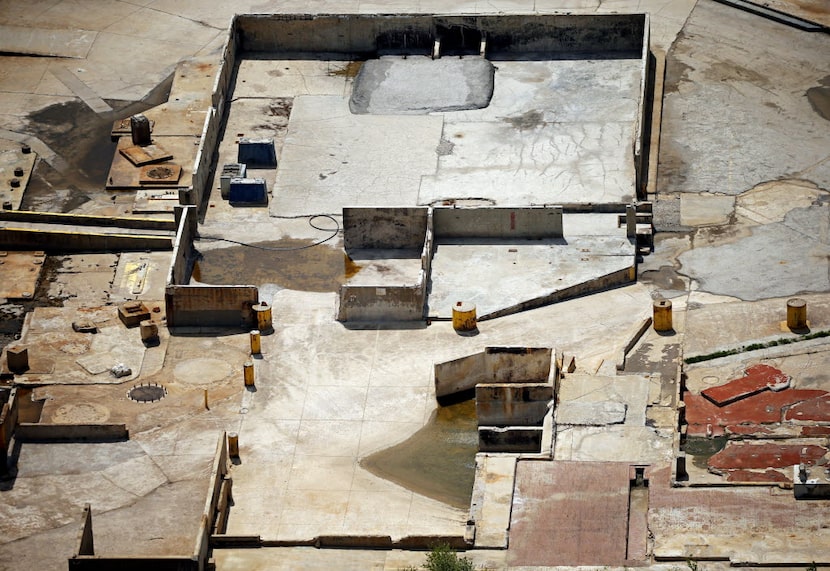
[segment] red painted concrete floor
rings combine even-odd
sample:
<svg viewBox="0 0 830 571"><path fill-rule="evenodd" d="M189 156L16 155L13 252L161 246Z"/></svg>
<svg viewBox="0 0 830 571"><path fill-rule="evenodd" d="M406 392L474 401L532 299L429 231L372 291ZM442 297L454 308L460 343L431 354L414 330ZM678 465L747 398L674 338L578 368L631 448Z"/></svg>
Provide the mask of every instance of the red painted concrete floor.
<svg viewBox="0 0 830 571"><path fill-rule="evenodd" d="M509 566L561 566L594 565L616 566L625 564L628 531L629 481L629 463L572 462L560 461L521 461L517 464L516 481L511 519L508 559Z"/></svg>
<svg viewBox="0 0 830 571"><path fill-rule="evenodd" d="M729 482L789 482L791 478L788 468L802 462L812 465L827 454L827 448L821 445L830 431L830 393L821 390L779 389L789 383L789 378L784 372L768 365L755 365L748 368L745 375L719 386L704 390L700 396L685 392L684 398L688 437L716 437L726 435L729 440L724 449L711 456L707 462L710 471L725 476ZM787 439L819 436L822 440L813 444L797 443ZM777 438L775 442L753 442L752 438Z"/></svg>

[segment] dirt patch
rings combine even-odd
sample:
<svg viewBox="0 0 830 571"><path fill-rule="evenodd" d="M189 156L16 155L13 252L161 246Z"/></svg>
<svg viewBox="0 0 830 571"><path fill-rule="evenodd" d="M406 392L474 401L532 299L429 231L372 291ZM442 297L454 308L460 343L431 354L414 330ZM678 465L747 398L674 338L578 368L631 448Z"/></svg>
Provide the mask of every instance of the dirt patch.
<svg viewBox="0 0 830 571"><path fill-rule="evenodd" d="M521 130L530 130L544 124L543 115L540 111L532 110L515 117L506 117L502 120L511 125L515 128Z"/></svg>

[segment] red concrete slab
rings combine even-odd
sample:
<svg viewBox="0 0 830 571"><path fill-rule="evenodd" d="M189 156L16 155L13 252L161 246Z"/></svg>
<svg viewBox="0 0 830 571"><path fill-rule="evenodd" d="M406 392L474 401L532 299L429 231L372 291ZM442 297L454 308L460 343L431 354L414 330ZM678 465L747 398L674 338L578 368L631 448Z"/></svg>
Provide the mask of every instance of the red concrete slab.
<svg viewBox="0 0 830 571"><path fill-rule="evenodd" d="M743 377L731 380L725 384L704 390L701 394L718 406L722 406L766 390L781 390L789 386L790 377L778 369L764 364L759 364L747 368Z"/></svg>
<svg viewBox="0 0 830 571"><path fill-rule="evenodd" d="M738 470L730 471L728 476L727 481L732 482L745 482L749 483L753 482L764 483L787 483L791 482L791 478L787 476L783 473L776 470L768 469L763 472L758 472L747 470Z"/></svg>
<svg viewBox="0 0 830 571"><path fill-rule="evenodd" d="M796 404L788 410L785 416L786 420L795 421L830 422L830 394L826 393L824 395Z"/></svg>
<svg viewBox="0 0 830 571"><path fill-rule="evenodd" d="M796 465L802 462L809 465L813 464L827 453L827 448L815 445L764 443L759 444L728 442L725 448L710 457L707 464L710 469L723 470L781 468Z"/></svg>
<svg viewBox="0 0 830 571"><path fill-rule="evenodd" d="M806 437L825 437L830 436L830 426L805 426L801 428L801 436Z"/></svg>
<svg viewBox="0 0 830 571"><path fill-rule="evenodd" d="M624 463L566 462L562 461L521 461L517 464L507 560L509 566L561 566L592 565L615 566L625 564L629 497L629 465Z"/></svg>
<svg viewBox="0 0 830 571"><path fill-rule="evenodd" d="M745 398L722 407L716 405L700 395L695 395L688 392L684 393L685 414L689 436L723 435L723 427L744 424L769 424L781 422L783 418L782 408L826 395L826 391L801 389L786 389L779 392L764 392ZM711 425L711 434L707 434L707 425Z"/></svg>

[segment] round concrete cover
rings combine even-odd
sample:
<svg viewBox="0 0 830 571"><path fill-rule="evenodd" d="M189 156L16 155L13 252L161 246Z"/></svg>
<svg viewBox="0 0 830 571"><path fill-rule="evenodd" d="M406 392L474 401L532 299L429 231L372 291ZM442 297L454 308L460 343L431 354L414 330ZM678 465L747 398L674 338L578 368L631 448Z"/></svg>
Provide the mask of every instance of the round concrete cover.
<svg viewBox="0 0 830 571"><path fill-rule="evenodd" d="M495 67L482 57L448 57L434 60L425 56L390 56L366 61L355 79L350 106L351 111L356 114L424 114L435 112L480 109L488 106L493 93Z"/></svg>

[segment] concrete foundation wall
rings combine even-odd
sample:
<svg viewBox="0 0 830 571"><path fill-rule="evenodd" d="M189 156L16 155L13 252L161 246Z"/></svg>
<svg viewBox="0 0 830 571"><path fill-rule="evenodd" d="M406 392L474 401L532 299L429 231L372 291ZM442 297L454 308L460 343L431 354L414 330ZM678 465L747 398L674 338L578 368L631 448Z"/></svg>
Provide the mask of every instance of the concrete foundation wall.
<svg viewBox="0 0 830 571"><path fill-rule="evenodd" d="M636 282L635 256L630 256L632 266L574 286L560 290L550 295L527 300L521 303L486 314L478 316L479 321L496 318L547 305L588 294Z"/></svg>
<svg viewBox="0 0 830 571"><path fill-rule="evenodd" d="M553 386L534 383L511 383L509 384L478 384L475 389L476 407L477 420L480 425L491 426L540 426L548 409L549 404L553 398Z"/></svg>
<svg viewBox="0 0 830 571"><path fill-rule="evenodd" d="M202 517L193 552L193 559L198 562L198 571L204 571L207 566L211 534L217 514L217 507L222 499L223 489L229 494L229 487L223 486L229 469L229 454L227 440L227 435L224 431L219 438L214 456L208 490Z"/></svg>
<svg viewBox="0 0 830 571"><path fill-rule="evenodd" d="M37 223L58 224L80 226L107 227L154 230L176 231L176 227L174 221L148 218L124 217L113 217L64 213L57 213L26 211L0 210L0 220L29 223Z"/></svg>
<svg viewBox="0 0 830 571"><path fill-rule="evenodd" d="M488 347L482 352L434 365L434 377L436 394L438 398L475 388L479 383L525 383L529 382L548 383L552 370L555 372L555 365L552 348L500 347Z"/></svg>
<svg viewBox="0 0 830 571"><path fill-rule="evenodd" d="M547 382L552 368L555 364L552 348L508 347L486 347L485 352L485 373L489 382L498 383L510 383Z"/></svg>
<svg viewBox="0 0 830 571"><path fill-rule="evenodd" d="M533 52L639 52L642 45L645 22L644 14L596 15L540 15L487 16L374 15L243 15L236 18L234 24L244 50L266 52L321 52L359 54L372 57L379 52L430 53L435 39L441 37L443 43L462 42L465 35L476 40L485 35L487 43L487 55L491 57L500 53ZM477 53L477 40L476 45L462 46Z"/></svg>
<svg viewBox="0 0 830 571"><path fill-rule="evenodd" d="M99 442L120 441L129 439L129 432L125 424L56 424L20 423L15 431L17 439L27 442L80 442L84 441Z"/></svg>
<svg viewBox="0 0 830 571"><path fill-rule="evenodd" d="M423 249L427 230L428 208L363 208L351 207L343 209L344 247L347 251L351 249Z"/></svg>
<svg viewBox="0 0 830 571"><path fill-rule="evenodd" d="M17 228L2 228L0 232L0 242L8 249L31 249L52 252L144 251L149 250L170 250L172 245L171 237L135 234L113 234L36 230Z"/></svg>
<svg viewBox="0 0 830 571"><path fill-rule="evenodd" d="M337 321L378 322L414 321L423 320L424 308L424 291L422 285L393 287L355 286L344 284L339 289L337 316Z"/></svg>
<svg viewBox="0 0 830 571"><path fill-rule="evenodd" d="M167 279L167 285L185 285L189 283L191 269L190 262L193 248L192 243L197 233L198 223L197 206L180 206L175 209L176 236L173 242L173 253Z"/></svg>
<svg viewBox="0 0 830 571"><path fill-rule="evenodd" d="M478 430L479 438L479 452L511 452L515 453L524 452L540 452L541 448L543 430L542 427L501 427L479 426Z"/></svg>
<svg viewBox="0 0 830 571"><path fill-rule="evenodd" d="M523 207L519 208L501 207L475 208L435 208L433 213L435 234L438 239L447 238L530 239L563 238L562 207L554 206L552 207Z"/></svg>
<svg viewBox="0 0 830 571"><path fill-rule="evenodd" d="M486 375L485 354L482 352L450 361L434 364L434 377L436 396L439 398L475 388L476 384L489 380Z"/></svg>
<svg viewBox="0 0 830 571"><path fill-rule="evenodd" d="M254 286L190 286L168 285L165 292L166 313L168 327L194 326L199 327L240 327L249 328L254 325L255 317L251 308L259 302L258 288Z"/></svg>
<svg viewBox="0 0 830 571"><path fill-rule="evenodd" d="M10 392L8 400L4 403L0 409L0 473L5 473L9 444L14 434L18 419L18 389L12 388Z"/></svg>

